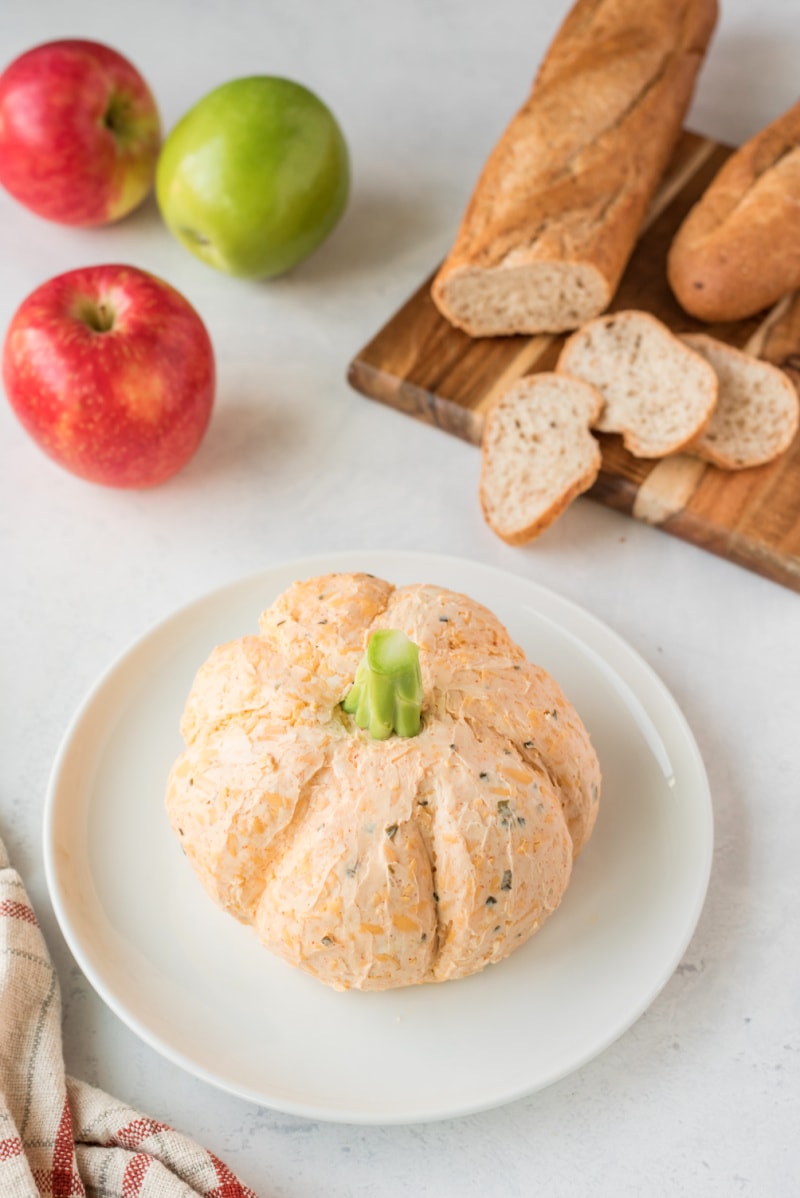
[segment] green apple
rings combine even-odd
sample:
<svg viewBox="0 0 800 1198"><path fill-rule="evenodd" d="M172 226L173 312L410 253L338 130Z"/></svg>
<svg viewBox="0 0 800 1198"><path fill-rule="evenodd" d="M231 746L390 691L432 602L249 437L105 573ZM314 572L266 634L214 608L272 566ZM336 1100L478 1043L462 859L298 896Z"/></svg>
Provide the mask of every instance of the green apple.
<svg viewBox="0 0 800 1198"><path fill-rule="evenodd" d="M305 258L330 233L344 210L349 190L348 151L339 125L328 107L310 90L288 79L271 76L255 76L230 81L206 95L178 123L165 141L157 166L156 189L158 203L168 228L194 255L223 272L242 277L266 277L281 274Z"/></svg>

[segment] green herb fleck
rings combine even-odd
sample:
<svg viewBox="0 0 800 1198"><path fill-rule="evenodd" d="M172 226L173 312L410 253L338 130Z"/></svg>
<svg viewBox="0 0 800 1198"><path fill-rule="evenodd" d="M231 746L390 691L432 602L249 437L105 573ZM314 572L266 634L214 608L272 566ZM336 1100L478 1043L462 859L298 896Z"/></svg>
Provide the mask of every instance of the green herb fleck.
<svg viewBox="0 0 800 1198"><path fill-rule="evenodd" d="M510 891L512 887L512 871L508 869L504 871L501 883L501 890L506 891Z"/></svg>

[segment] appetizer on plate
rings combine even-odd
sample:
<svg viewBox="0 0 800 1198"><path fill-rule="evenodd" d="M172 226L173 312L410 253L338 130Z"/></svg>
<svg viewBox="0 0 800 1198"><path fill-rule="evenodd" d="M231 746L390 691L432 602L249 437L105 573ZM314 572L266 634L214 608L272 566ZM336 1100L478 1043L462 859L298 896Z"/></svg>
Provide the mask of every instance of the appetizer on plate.
<svg viewBox="0 0 800 1198"><path fill-rule="evenodd" d="M465 596L430 584L400 587L364 573L328 575L293 584L261 616L258 633L216 648L195 678L181 722L186 747L171 770L166 799L171 824L205 889L225 910L254 927L265 947L336 988L382 989L463 977L505 957L538 930L564 897L574 859L591 834L598 811L601 772L587 730L554 679L528 660L493 613Z"/></svg>

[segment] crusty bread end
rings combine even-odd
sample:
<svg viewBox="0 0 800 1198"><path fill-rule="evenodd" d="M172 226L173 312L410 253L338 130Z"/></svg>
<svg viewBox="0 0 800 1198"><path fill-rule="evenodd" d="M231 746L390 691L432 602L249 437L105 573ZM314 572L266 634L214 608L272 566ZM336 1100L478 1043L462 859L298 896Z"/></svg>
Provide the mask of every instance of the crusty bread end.
<svg viewBox="0 0 800 1198"><path fill-rule="evenodd" d="M437 277L433 289L434 300L452 323L474 337L497 336L538 332L556 333L573 329L603 310L608 304L612 293L608 282L593 264L586 262L532 261L502 268L462 265Z"/></svg>
<svg viewBox="0 0 800 1198"><path fill-rule="evenodd" d="M726 162L697 204L692 208L674 237L668 256L668 277L672 290L685 311L707 322L737 321L756 314L800 286L800 101L739 148Z"/></svg>
<svg viewBox="0 0 800 1198"><path fill-rule="evenodd" d="M574 330L608 306L631 253L649 205L671 157L717 17L717 0L579 0L571 6L541 65L528 98L492 150L469 203L451 251L432 284L432 298L446 319L475 337Z"/></svg>

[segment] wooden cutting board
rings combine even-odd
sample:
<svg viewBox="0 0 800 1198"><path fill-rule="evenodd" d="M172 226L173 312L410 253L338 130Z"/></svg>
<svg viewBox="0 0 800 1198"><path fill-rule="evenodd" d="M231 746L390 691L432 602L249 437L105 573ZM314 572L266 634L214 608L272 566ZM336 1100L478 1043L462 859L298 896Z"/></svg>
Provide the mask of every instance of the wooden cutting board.
<svg viewBox="0 0 800 1198"><path fill-rule="evenodd" d="M683 454L656 462L633 458L617 436L600 435L603 459L601 472L589 496L800 592L800 435L782 458L768 465L737 472L725 472ZM479 446L485 412L495 397L520 377L553 368L565 338L551 335L474 339L449 325L429 298L432 275L351 362L347 378L359 392ZM690 207L702 194L732 149L685 131L645 221L643 230L610 309L647 309L677 332L702 330L763 357L786 370L800 389L800 291L756 318L733 324L707 326L689 318L676 303L666 282L665 262L671 239Z"/></svg>

